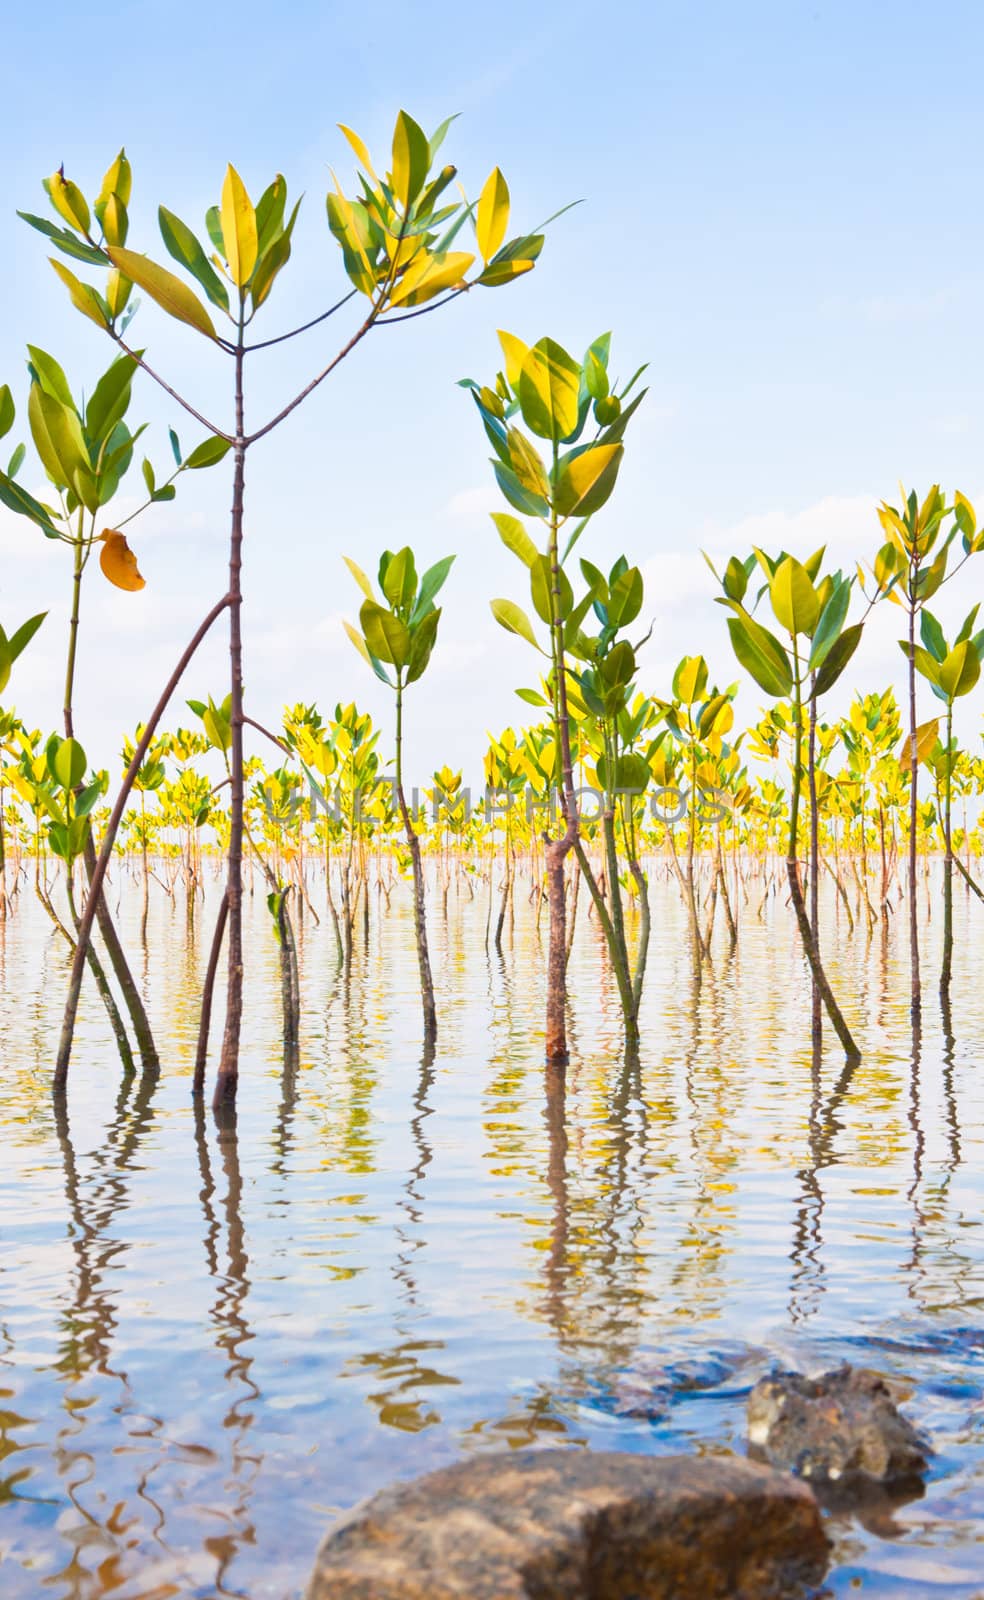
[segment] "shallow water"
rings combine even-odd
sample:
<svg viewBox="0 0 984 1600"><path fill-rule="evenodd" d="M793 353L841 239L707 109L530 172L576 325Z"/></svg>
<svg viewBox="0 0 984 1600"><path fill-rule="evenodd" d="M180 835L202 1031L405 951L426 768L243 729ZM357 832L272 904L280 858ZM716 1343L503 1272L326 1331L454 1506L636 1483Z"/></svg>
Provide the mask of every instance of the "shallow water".
<svg viewBox="0 0 984 1600"><path fill-rule="evenodd" d="M421 1060L409 899L396 894L343 982L326 925L301 929L304 1000L302 1066L291 1083L280 1072L276 951L260 889L248 911L250 961L239 1125L218 1135L209 1115L197 1122L188 1097L199 991L216 889L191 939L182 907L154 902L143 975L166 1065L159 1083L122 1091L98 1005L85 1003L65 1116L55 1116L47 1086L65 965L42 911L26 898L0 935L0 1584L3 1598L297 1597L331 1514L385 1483L479 1451L533 1443L653 1451L742 1449L747 1388L776 1360L813 1371L846 1358L896 1376L936 1452L925 1498L869 1522L835 1521L836 1560L831 1595L984 1597L984 1095L981 1084L984 1002L975 953L984 909L957 892L957 957L951 1021L941 1017L934 986L939 917L926 924L927 1015L914 1052L908 1017L904 927L853 937L826 907L831 973L864 1040L865 1058L852 1074L832 1049L812 1071L807 988L787 908L746 906L738 955L721 950L699 990L692 981L677 888L654 885L654 932L639 1070L621 1063L613 987L604 980L594 928L581 917L571 965L573 1055L564 1090L545 1095L540 1036L544 949L524 903L502 960L485 954L486 889L431 901L441 1036L434 1061ZM124 888L120 913L130 950L137 950L138 891ZM640 1372L654 1392L651 1416L639 1416Z"/></svg>

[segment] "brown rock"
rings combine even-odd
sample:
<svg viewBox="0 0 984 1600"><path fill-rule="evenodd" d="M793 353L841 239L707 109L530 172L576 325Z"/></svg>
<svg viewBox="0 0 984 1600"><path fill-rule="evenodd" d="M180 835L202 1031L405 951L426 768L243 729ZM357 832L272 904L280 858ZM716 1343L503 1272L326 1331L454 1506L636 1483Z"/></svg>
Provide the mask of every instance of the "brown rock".
<svg viewBox="0 0 984 1600"><path fill-rule="evenodd" d="M306 1594L306 1600L698 1600L794 1600L823 1577L829 1549L813 1494L793 1478L736 1457L644 1456L547 1448L481 1456L385 1490L344 1517L325 1537Z"/></svg>
<svg viewBox="0 0 984 1600"><path fill-rule="evenodd" d="M873 1371L845 1366L811 1380L795 1373L778 1373L760 1381L750 1395L747 1408L749 1441L753 1452L778 1467L791 1470L813 1483L865 1490L869 1485L900 1486L918 1482L927 1465L925 1446L911 1423L897 1410L885 1381Z"/></svg>

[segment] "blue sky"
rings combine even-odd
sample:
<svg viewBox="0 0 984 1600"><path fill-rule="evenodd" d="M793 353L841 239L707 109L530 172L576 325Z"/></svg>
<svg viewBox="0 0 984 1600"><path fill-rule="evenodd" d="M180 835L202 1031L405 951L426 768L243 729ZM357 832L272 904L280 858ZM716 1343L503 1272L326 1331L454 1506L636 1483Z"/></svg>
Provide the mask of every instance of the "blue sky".
<svg viewBox="0 0 984 1600"><path fill-rule="evenodd" d="M344 280L323 212L329 165L353 170L336 122L354 125L375 152L385 152L400 105L428 127L460 111L445 148L473 194L496 163L511 183L515 221L530 226L573 197L586 201L552 227L538 270L508 290L475 293L446 313L375 334L276 438L251 453L246 556L247 687L253 715L273 721L284 702L356 700L383 716L391 709L339 627L358 607L342 552L371 567L380 550L410 541L426 559L457 551L434 665L410 710L411 766L424 777L444 759L478 774L485 734L524 714L511 688L534 680L525 647L497 630L487 604L497 593L523 598L518 567L498 543L487 514L498 505L480 429L456 378L494 374L500 325L531 341L546 332L576 351L610 327L620 372L649 361L650 395L629 436L619 491L587 535L585 553L602 564L623 550L646 568L654 627L642 680L658 693L682 653L702 649L723 682L737 675L699 550L783 544L803 554L825 540L845 565L879 543L873 505L903 479L981 495L979 71L984 18L975 5L861 4L503 4L454 12L433 6L242 5L222 10L178 4L23 8L5 19L0 374L23 400L24 346L30 340L58 355L78 387L89 387L112 352L69 307L39 238L15 218L15 207L44 210L40 180L60 163L90 193L122 143L135 167L130 244L159 255L158 201L199 225L232 159L255 196L278 169L305 199L293 258L264 317L267 336L323 308ZM94 569L87 579L78 700L80 736L103 763L153 702L157 684L225 580L228 479L223 469L185 481L178 499L137 524L133 539L148 586L137 596L112 591ZM53 612L7 694L31 724L57 725L68 583L66 554L5 513L0 520L0 613L6 626L45 606ZM151 359L218 416L227 415L225 363L146 304L134 326ZM345 340L342 319L254 369L249 422L266 417ZM878 688L899 674L895 613L877 621L858 664L858 682ZM151 456L164 463L168 422L191 444L197 435L148 384L134 410L150 421ZM187 675L184 695L225 692L219 637ZM984 586L984 560L946 596L943 615L965 608ZM753 718L761 697L746 685L739 720Z"/></svg>

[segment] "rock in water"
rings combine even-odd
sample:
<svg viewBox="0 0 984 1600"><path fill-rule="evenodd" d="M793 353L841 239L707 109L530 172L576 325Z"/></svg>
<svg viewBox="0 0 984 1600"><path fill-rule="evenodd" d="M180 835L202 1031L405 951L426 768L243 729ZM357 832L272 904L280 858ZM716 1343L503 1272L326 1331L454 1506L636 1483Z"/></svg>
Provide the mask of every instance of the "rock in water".
<svg viewBox="0 0 984 1600"><path fill-rule="evenodd" d="M385 1490L344 1517L326 1536L306 1592L306 1600L697 1600L794 1600L823 1578L829 1549L814 1495L792 1477L735 1457L643 1457L628 1453L544 1449L482 1456Z"/></svg>
<svg viewBox="0 0 984 1600"><path fill-rule="evenodd" d="M755 1452L775 1466L785 1468L817 1484L835 1484L844 1489L865 1489L873 1484L896 1489L919 1483L927 1465L925 1445L911 1423L899 1412L883 1379L876 1372L847 1365L812 1380L794 1373L776 1373L758 1382L749 1397L747 1410L749 1442Z"/></svg>

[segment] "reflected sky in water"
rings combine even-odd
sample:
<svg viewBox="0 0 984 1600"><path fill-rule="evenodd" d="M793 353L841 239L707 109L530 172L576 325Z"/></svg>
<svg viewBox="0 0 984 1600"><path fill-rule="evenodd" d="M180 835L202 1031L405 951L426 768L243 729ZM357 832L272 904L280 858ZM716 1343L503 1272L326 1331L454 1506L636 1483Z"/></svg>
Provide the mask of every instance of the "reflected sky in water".
<svg viewBox="0 0 984 1600"><path fill-rule="evenodd" d="M832 900L824 910L831 974L866 1045L853 1071L831 1050L815 1063L809 1047L809 997L788 908L750 882L737 954L721 946L699 983L691 968L677 887L655 872L654 931L639 1061L621 1058L615 985L605 976L598 931L582 910L570 967L572 1061L565 1078L543 1073L540 1036L546 929L520 893L502 957L486 952L487 886L464 878L430 913L442 1034L434 1058L421 1057L409 896L373 901L370 945L357 944L351 973L339 972L327 923L298 928L304 999L301 1066L285 1075L278 1042L278 961L263 893L250 900L246 1043L238 1120L220 1129L189 1102L199 989L216 901L215 885L190 927L182 905L153 903L147 953L139 950L139 891L122 886L120 915L160 1031L162 1079L122 1086L103 1018L86 996L66 1109L54 1109L47 1086L66 963L43 912L27 899L0 932L0 1588L5 1600L297 1596L331 1513L383 1484L482 1450L543 1443L649 1451L742 1449L746 1390L776 1359L814 1369L847 1358L898 1376L938 1452L923 1500L836 1528L834 1594L984 1596L984 1246L983 993L974 967L980 908L957 890L957 969L950 1015L940 1014L931 980L940 919L925 922L927 1010L919 1039L909 1030L905 930L899 922L850 936Z"/></svg>

